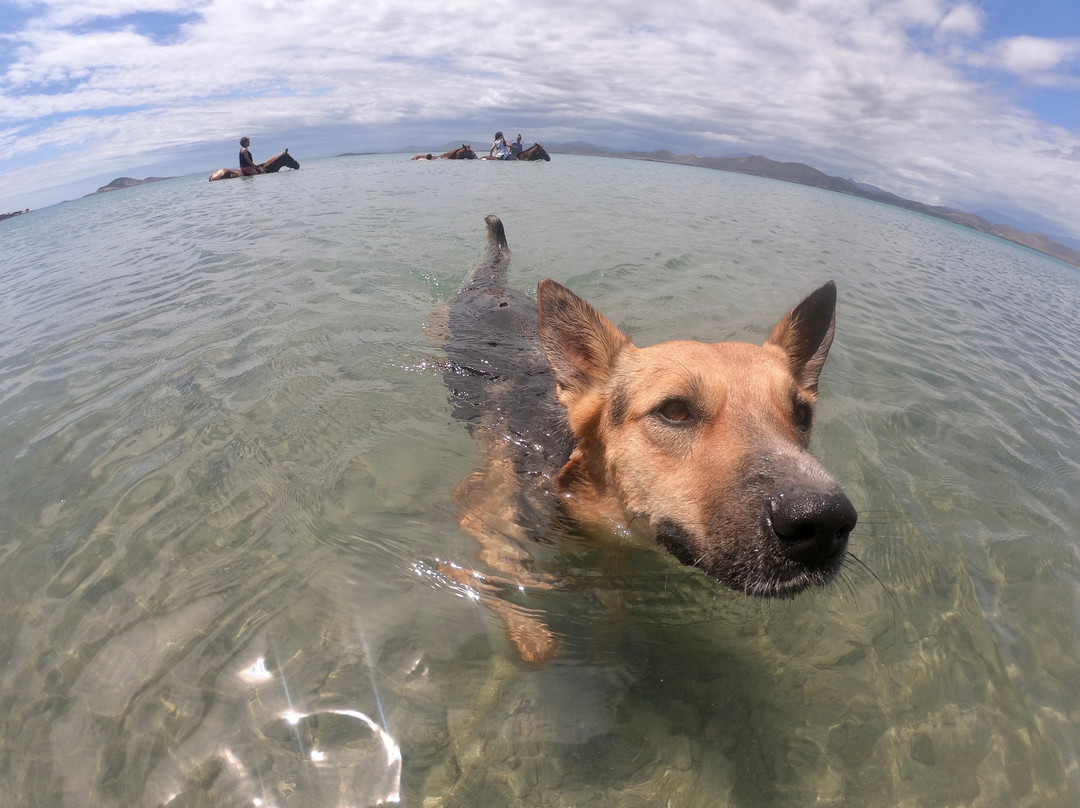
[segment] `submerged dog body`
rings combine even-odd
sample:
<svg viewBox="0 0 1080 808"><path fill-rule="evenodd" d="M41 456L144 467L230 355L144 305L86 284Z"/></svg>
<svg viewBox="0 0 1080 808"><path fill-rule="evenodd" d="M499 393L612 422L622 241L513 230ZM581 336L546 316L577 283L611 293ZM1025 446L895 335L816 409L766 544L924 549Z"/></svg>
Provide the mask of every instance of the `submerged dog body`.
<svg viewBox="0 0 1080 808"><path fill-rule="evenodd" d="M757 596L788 597L810 586L828 584L840 568L857 517L852 504L808 447L820 374L833 338L836 291L830 281L784 316L763 345L677 341L640 348L581 298L551 279L540 282L536 304L507 287L509 253L501 221L490 216L486 254L450 307L446 377L455 397L455 415L466 420L487 449L484 466L458 489L463 525L481 542L481 558L494 570L531 586L544 583L526 572L529 538L543 538L557 517L586 529L618 534L661 545L679 559L731 587ZM523 657L538 661L552 650L545 632L510 606L498 606Z"/></svg>

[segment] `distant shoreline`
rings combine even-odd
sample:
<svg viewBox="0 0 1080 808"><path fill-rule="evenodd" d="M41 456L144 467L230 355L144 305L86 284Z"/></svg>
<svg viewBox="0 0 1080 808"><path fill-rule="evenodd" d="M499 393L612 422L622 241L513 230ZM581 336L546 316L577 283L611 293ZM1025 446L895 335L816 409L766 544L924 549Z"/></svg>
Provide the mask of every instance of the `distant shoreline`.
<svg viewBox="0 0 1080 808"><path fill-rule="evenodd" d="M1044 234L1026 232L1014 227L993 222L978 215L906 199L881 189L826 174L805 164L775 161L759 155L743 157L699 157L691 155L678 155L666 150L647 152L623 151L609 151L586 144L577 145L570 144L550 146L549 152L585 156L609 157L686 165L768 178L827 190L910 210L960 225L1023 246L1080 268L1080 251L1059 243Z"/></svg>
<svg viewBox="0 0 1080 808"><path fill-rule="evenodd" d="M1080 268L1080 251L1060 243L1043 234L1027 232L1015 227L995 222L978 215L906 199L879 188L826 174L806 164L775 161L760 155L736 157L700 157L693 155L679 155L667 150L657 150L649 152L610 150L586 143L556 144L546 147L549 153L639 160L684 165L763 177L832 191L914 211L978 231L1028 248ZM126 177L120 177L86 196L115 191L147 183L161 181L172 177L149 177L139 180ZM389 154L385 152L345 152L336 157ZM0 215L0 220L27 213L30 209Z"/></svg>

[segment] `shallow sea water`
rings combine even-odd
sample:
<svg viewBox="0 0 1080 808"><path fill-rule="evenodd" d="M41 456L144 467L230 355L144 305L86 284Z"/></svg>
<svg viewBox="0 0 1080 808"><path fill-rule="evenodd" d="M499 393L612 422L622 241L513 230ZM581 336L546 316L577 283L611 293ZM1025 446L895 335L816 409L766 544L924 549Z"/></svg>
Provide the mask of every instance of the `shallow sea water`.
<svg viewBox="0 0 1080 808"><path fill-rule="evenodd" d="M549 164L413 162L399 155L304 161L302 171L217 183L191 176L68 203L0 222L0 804L7 806L604 806L1072 806L1080 803L1080 339L1080 271L1028 250L897 209L772 181L669 165L555 155ZM844 485L861 515L850 564L835 587L783 603L745 599L647 547L537 546L537 565L566 581L558 590L519 595L518 605L545 613L565 649L559 661L535 671L517 662L494 615L434 572L438 559L474 566L472 540L459 528L450 493L480 460L479 448L452 415L435 345L423 329L482 252L485 214L502 216L512 250L512 283L529 292L547 275L567 283L642 344L678 337L761 341L785 310L830 277L839 283L838 334L824 373L813 448Z"/></svg>

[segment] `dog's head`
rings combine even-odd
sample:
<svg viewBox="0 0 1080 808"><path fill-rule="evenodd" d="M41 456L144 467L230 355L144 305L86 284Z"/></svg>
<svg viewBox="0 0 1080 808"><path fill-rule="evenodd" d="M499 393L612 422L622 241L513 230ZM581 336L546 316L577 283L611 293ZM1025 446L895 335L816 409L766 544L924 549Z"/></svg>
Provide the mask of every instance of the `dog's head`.
<svg viewBox="0 0 1080 808"><path fill-rule="evenodd" d="M586 302L555 281L544 280L538 290L541 338L577 443L559 478L571 515L585 522L615 521L652 536L683 563L694 565L731 587L756 595L789 596L809 586L827 584L840 568L857 515L848 498L808 448L820 375L834 334L836 289L831 281L811 294L780 321L763 345L674 341L641 349Z"/></svg>

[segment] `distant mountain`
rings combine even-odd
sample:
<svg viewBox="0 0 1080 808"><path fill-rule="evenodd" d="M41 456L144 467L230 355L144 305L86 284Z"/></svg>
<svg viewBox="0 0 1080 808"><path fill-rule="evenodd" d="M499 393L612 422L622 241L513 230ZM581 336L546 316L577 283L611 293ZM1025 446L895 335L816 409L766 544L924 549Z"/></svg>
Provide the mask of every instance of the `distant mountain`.
<svg viewBox="0 0 1080 808"><path fill-rule="evenodd" d="M431 154L436 156L459 148L463 145L470 145L478 155L487 153L484 149L490 148L491 142L489 141L480 142L466 138L454 141L448 141L440 145L431 146L431 145L420 146L414 145L410 146L405 144L398 152L405 154Z"/></svg>
<svg viewBox="0 0 1080 808"><path fill-rule="evenodd" d="M1025 229L1027 225L1022 223L1017 219L1009 215L995 210L986 209L973 211L974 214L993 222L1021 229Z"/></svg>
<svg viewBox="0 0 1080 808"><path fill-rule="evenodd" d="M990 221L1016 228L1023 231L1042 232L1055 241L1071 248L1080 249L1080 239L1073 238L1052 232L1055 225L1037 216L1028 214L1018 214L1014 216L994 210L977 210L975 214ZM1016 217L1023 216L1023 220Z"/></svg>
<svg viewBox="0 0 1080 808"><path fill-rule="evenodd" d="M793 162L780 162L758 155L731 157L699 157L691 155L678 155L666 150L647 152L627 151L617 152L586 144L574 143L570 144L553 144L546 147L549 152L580 155L615 157L673 163L715 169L791 182L846 194L903 208L942 219L1025 246L1076 266L1080 268L1080 250L1060 243L1043 234L1026 232L1017 227L994 221L972 213L963 212L906 199L871 185L829 175L807 165Z"/></svg>
<svg viewBox="0 0 1080 808"><path fill-rule="evenodd" d="M147 183L171 179L170 177L149 177L141 180L124 177L120 177L112 181L108 184L99 188L94 192L83 196L90 196L96 194L123 189Z"/></svg>
<svg viewBox="0 0 1080 808"><path fill-rule="evenodd" d="M853 180L849 180L852 182L858 187L867 193L878 194L887 194L884 190L876 186L870 184L857 182Z"/></svg>
<svg viewBox="0 0 1080 808"><path fill-rule="evenodd" d="M1050 234L1049 237L1053 240L1064 245L1077 250L1080 251L1080 239L1072 238L1058 234Z"/></svg>
<svg viewBox="0 0 1080 808"><path fill-rule="evenodd" d="M29 208L21 211L16 211L8 213L0 213L0 220L2 220L23 214L29 212Z"/></svg>
<svg viewBox="0 0 1080 808"><path fill-rule="evenodd" d="M556 150L560 153L584 156L598 156L615 157L622 156L626 153L580 141L562 144L557 144L552 150L545 146L545 150L550 152Z"/></svg>
<svg viewBox="0 0 1080 808"><path fill-rule="evenodd" d="M993 211L983 211L979 214L963 212L906 199L872 185L829 175L802 163L775 161L760 155L739 155L724 157L703 157L676 154L666 149L649 152L615 150L579 141L570 143L548 144L544 147L551 153L636 159L680 164L758 176L820 188L892 205L939 218L1004 239L1080 267L1080 240L1028 232L1024 228L1035 220L1028 216L1028 225L1021 224L1017 216L1012 217ZM121 176L93 193L104 193L172 178L166 177L148 177L141 180ZM454 141L441 151L458 148L460 141ZM8 218L19 213L0 214L0 219ZM350 152L340 156L359 154Z"/></svg>

